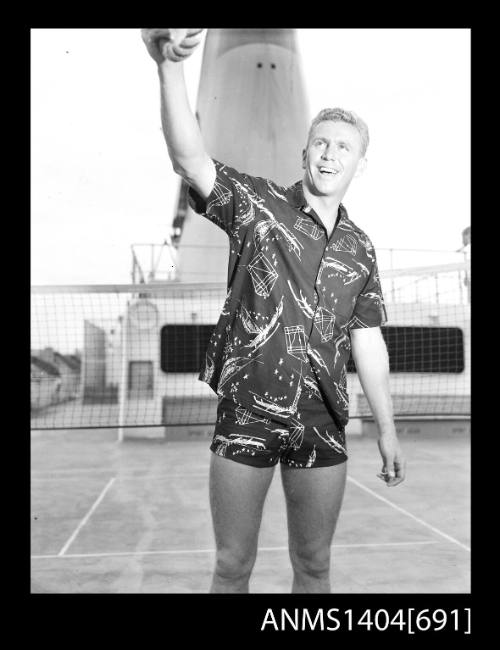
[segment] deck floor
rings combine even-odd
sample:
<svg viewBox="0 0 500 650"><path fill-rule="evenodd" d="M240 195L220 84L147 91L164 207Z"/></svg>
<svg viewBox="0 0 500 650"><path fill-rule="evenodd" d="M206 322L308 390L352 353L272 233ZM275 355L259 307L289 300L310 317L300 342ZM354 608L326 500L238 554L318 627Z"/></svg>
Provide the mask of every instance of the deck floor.
<svg viewBox="0 0 500 650"><path fill-rule="evenodd" d="M214 560L214 544L208 499L209 440L163 441L147 440L118 442L115 429L33 431L31 445L32 481L31 558L31 593L208 593ZM401 436L408 462L407 481L389 490L376 476L381 464L375 438L368 436L348 436L348 482L332 550L332 589L334 593L470 593L470 435L439 433ZM275 474L266 502L259 541L259 552L250 585L251 593L290 593L292 576L288 555L284 498L278 469Z"/></svg>

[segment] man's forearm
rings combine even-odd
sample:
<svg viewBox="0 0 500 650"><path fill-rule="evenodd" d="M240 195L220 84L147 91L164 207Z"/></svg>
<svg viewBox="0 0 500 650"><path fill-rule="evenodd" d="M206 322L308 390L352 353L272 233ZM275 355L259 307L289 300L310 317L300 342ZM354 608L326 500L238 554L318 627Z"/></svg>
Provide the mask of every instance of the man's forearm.
<svg viewBox="0 0 500 650"><path fill-rule="evenodd" d="M358 367L358 375L364 391L379 429L380 435L391 434L395 432L393 413L392 399L389 386L389 374L381 371L371 369L366 372L360 371Z"/></svg>
<svg viewBox="0 0 500 650"><path fill-rule="evenodd" d="M198 123L189 104L184 76L183 64L166 60L158 66L161 94L161 118L163 130L170 157L175 171L181 175L188 176L201 160L205 160L207 156Z"/></svg>
<svg viewBox="0 0 500 650"><path fill-rule="evenodd" d="M369 403L381 435L395 433L392 400L389 382L389 364L387 352L383 338L376 345L372 344L361 349L353 349L353 356L356 366L357 374L366 397Z"/></svg>

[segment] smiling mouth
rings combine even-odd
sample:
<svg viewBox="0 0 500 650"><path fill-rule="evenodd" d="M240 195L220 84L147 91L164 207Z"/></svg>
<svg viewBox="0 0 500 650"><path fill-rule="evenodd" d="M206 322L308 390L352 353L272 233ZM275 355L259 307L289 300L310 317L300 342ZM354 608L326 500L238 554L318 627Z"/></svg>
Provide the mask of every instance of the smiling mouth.
<svg viewBox="0 0 500 650"><path fill-rule="evenodd" d="M322 166L323 167L319 167L319 170L322 175L328 176L332 177L337 175L339 173L337 169L336 171L335 169Z"/></svg>

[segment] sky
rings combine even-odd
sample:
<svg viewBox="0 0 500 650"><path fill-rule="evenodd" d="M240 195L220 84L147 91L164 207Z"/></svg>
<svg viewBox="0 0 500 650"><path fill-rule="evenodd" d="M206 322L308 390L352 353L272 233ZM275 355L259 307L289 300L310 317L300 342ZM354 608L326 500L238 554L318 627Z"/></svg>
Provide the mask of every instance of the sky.
<svg viewBox="0 0 500 650"><path fill-rule="evenodd" d="M129 283L131 279L131 244L162 242L168 232L176 207L179 179L173 172L161 129L158 75L137 29L35 29L31 31L31 284L58 284ZM311 118L324 107L339 106L356 111L368 123L370 134L367 171L349 189L344 202L352 219L367 232L377 249L415 249L455 251L462 245L462 230L470 224L470 29L297 29L297 38ZM190 102L195 107L202 56L202 46L184 64ZM447 254L400 253L396 266L459 261ZM380 269L387 267L387 258L379 255Z"/></svg>

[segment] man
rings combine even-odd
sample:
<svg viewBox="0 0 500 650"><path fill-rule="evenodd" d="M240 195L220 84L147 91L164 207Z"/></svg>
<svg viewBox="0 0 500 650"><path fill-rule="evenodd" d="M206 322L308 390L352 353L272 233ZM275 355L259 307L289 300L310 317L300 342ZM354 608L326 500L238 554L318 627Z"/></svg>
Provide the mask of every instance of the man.
<svg viewBox="0 0 500 650"><path fill-rule="evenodd" d="M386 319L374 250L369 238L349 219L341 202L353 178L364 170L368 133L365 123L354 114L340 109L324 109L313 122L303 156L303 179L288 188L238 171L207 156L196 119L189 107L181 63L201 41L201 30L159 29L142 29L142 37L158 68L161 88L162 124L173 169L190 184L189 200L192 207L226 231L229 238L228 295L206 353L206 360L200 376L219 396L217 422L211 447L210 497L217 552L211 593L247 592L254 563L264 501L277 463L281 462L289 535L289 549L293 572L293 593L330 593L330 548L343 497L346 475L345 427L347 420L346 364L351 348L357 372L379 428L379 448L383 461L381 477L389 487L399 484L405 477L405 461L395 432L388 381L388 357L380 326Z"/></svg>

